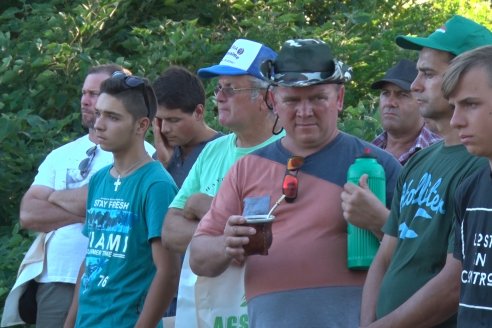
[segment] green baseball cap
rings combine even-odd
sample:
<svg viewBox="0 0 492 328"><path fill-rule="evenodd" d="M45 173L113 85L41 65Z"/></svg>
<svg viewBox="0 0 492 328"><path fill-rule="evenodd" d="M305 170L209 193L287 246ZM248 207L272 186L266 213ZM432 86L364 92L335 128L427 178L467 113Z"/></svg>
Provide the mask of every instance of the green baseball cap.
<svg viewBox="0 0 492 328"><path fill-rule="evenodd" d="M444 25L440 27L434 32L427 37L397 36L396 43L401 47L405 49L416 50L420 50L424 47L447 52L457 56L464 52L481 46L492 45L492 32L485 27L471 20L461 16L455 15L447 21Z"/></svg>

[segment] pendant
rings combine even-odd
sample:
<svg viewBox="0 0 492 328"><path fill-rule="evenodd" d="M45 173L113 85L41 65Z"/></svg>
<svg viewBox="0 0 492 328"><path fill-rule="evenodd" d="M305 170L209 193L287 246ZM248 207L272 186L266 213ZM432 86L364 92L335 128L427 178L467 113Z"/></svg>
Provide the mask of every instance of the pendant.
<svg viewBox="0 0 492 328"><path fill-rule="evenodd" d="M113 190L116 191L117 191L119 186L121 185L121 181L120 179L121 175L118 175L117 181L114 182L115 189Z"/></svg>

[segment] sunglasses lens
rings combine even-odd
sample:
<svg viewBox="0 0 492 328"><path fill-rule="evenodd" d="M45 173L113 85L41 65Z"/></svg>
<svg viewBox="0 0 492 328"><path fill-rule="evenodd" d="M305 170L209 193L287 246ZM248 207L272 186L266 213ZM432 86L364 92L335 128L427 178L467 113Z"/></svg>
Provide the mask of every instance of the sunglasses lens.
<svg viewBox="0 0 492 328"><path fill-rule="evenodd" d="M88 158L86 158L80 162L79 167L78 167L80 171L85 171L87 169L90 159Z"/></svg>
<svg viewBox="0 0 492 328"><path fill-rule="evenodd" d="M229 87L226 87L221 89L224 95L229 98L230 97L234 96L235 93L234 92L233 88Z"/></svg>
<svg viewBox="0 0 492 328"><path fill-rule="evenodd" d="M90 148L86 151L86 155L89 156L89 157L94 155L96 151L97 147L98 146L94 146Z"/></svg>
<svg viewBox="0 0 492 328"><path fill-rule="evenodd" d="M283 194L287 197L285 198L287 202L291 202L295 200L297 196L298 186L298 181L297 177L290 175L286 175L283 181L282 188Z"/></svg>
<svg viewBox="0 0 492 328"><path fill-rule="evenodd" d="M141 87L142 91L142 92L147 110L147 117L149 117L150 110L148 97L145 85L145 81L142 78L135 76L128 75L123 72L119 71L117 71L112 74L112 77L123 81L125 88L131 89L134 88Z"/></svg>
<svg viewBox="0 0 492 328"><path fill-rule="evenodd" d="M235 93L233 88L229 87L226 87L216 86L214 90L214 95L217 96L219 92L222 92L223 96L227 97L228 98L234 96Z"/></svg>
<svg viewBox="0 0 492 328"><path fill-rule="evenodd" d="M144 81L141 79L137 77L132 76L128 76L125 81L125 82L129 87L134 88L144 84Z"/></svg>
<svg viewBox="0 0 492 328"><path fill-rule="evenodd" d="M112 75L113 78L122 79L123 79L127 76L124 72L120 71L115 71Z"/></svg>
<svg viewBox="0 0 492 328"><path fill-rule="evenodd" d="M304 158L300 156L293 156L288 160L287 167L288 170L296 170L300 168L303 164L304 162Z"/></svg>
<svg viewBox="0 0 492 328"><path fill-rule="evenodd" d="M81 161L78 167L80 171L81 176L84 178L88 175L90 166L92 161L95 156L96 150L97 150L97 146L93 146L86 151L86 153L88 157Z"/></svg>

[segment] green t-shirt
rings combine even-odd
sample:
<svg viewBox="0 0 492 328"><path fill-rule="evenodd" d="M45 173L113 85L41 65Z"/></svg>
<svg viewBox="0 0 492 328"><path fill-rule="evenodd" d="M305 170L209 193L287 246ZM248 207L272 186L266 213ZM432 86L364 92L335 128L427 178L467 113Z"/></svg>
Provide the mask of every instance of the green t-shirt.
<svg viewBox="0 0 492 328"><path fill-rule="evenodd" d="M381 284L377 307L377 319L393 311L407 300L418 290L441 271L445 263L447 254L453 252L454 242L454 236L452 231L454 207L453 198L454 192L459 183L465 178L487 163L485 159L473 156L468 153L463 145L445 147L442 141L416 153L404 167L397 184L391 208L391 214L383 229L384 233L398 238L397 245L389 266ZM443 327L454 326L456 321L455 317L449 320Z"/></svg>
<svg viewBox="0 0 492 328"><path fill-rule="evenodd" d="M115 192L116 179L109 174L111 166L107 166L95 174L90 181L88 195L86 221L83 232L89 239L89 243L85 263L85 272L81 279L76 327L92 327L108 328L134 327L142 310L146 295L156 271L153 260L150 239L160 238L162 223L170 202L176 194L177 190L175 183L159 162L150 162L123 179Z"/></svg>
<svg viewBox="0 0 492 328"><path fill-rule="evenodd" d="M274 135L262 143L256 146L247 148L241 148L236 146L236 135L231 133L208 143L199 156L189 173L177 195L169 207L183 209L188 198L196 193L203 193L213 197L217 194L219 188L225 176L232 165L239 159L245 155L265 146L284 136L285 131L278 135Z"/></svg>

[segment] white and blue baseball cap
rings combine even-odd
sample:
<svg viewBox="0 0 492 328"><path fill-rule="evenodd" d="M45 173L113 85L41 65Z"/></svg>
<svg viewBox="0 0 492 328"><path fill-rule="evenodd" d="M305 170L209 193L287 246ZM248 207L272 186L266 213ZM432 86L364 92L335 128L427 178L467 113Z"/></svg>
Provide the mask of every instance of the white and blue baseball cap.
<svg viewBox="0 0 492 328"><path fill-rule="evenodd" d="M200 78L211 78L223 75L231 76L240 75L250 75L261 79L263 78L260 72L260 65L267 60L274 60L277 55L275 51L260 43L245 39L237 39L227 52L219 64L204 68L199 69L197 73Z"/></svg>

